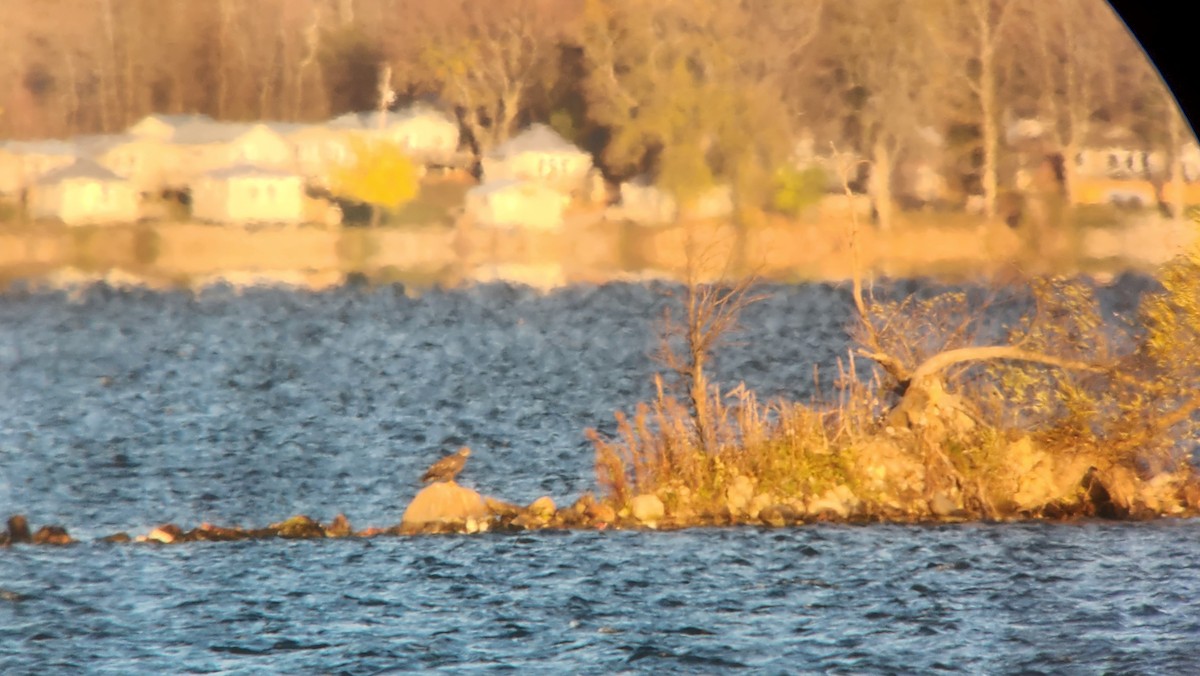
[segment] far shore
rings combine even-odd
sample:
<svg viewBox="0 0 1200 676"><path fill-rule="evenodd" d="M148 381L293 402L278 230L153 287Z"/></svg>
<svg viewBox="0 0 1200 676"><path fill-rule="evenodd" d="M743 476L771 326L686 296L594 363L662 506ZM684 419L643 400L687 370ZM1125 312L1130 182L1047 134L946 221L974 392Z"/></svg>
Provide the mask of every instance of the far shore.
<svg viewBox="0 0 1200 676"><path fill-rule="evenodd" d="M849 219L802 222L765 219L739 227L726 222L704 221L654 227L609 221L583 214L558 231L496 230L439 224L371 229L353 226L291 225L236 226L172 222L73 227L54 224L11 224L0 226L0 287L21 279L58 289L101 280L115 286L138 285L154 288L198 288L221 282L238 287L272 283L318 291L358 279L376 283L400 282L416 290L435 286L452 287L475 282L505 281L547 290L571 284L685 278L691 250L695 279L704 280L752 276L784 283L849 280L857 263L874 276L967 279L1038 273L1114 275L1126 271L1148 271L1173 257L1198 237L1196 226L1142 214L1123 224L1047 232L1035 250L1022 231L999 224L976 225L965 218L912 220L884 232L867 223L858 225L858 252L848 246Z"/></svg>

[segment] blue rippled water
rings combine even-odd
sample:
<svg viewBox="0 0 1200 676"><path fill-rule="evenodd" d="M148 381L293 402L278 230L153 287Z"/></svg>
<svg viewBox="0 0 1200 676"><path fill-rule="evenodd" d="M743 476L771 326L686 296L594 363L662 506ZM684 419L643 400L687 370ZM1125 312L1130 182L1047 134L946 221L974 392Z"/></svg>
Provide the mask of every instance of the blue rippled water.
<svg viewBox="0 0 1200 676"><path fill-rule="evenodd" d="M1200 526L1192 522L820 527L635 533L611 532L187 544L169 547L100 543L95 538L122 530L140 534L162 521L258 526L301 512L325 521L344 511L355 526L395 524L429 460L463 442L475 448L463 482L521 503L547 493L563 504L591 487L591 451L581 433L589 425L611 430L612 413L650 395L656 320L670 287L609 284L541 294L522 288L487 286L408 297L397 288L345 289L318 294L273 290L156 293L95 288L78 295L15 291L0 298L0 513L26 512L33 524L62 523L83 543L63 548L17 546L0 550L0 673L392 673L427 670L539 673L810 673L1194 673L1200 670ZM843 288L815 285L771 288L770 298L746 312L747 338L721 352L720 377L774 394L811 395L813 363L828 372L847 346L848 296ZM1134 279L1104 292L1110 308L1128 307L1144 285Z"/></svg>

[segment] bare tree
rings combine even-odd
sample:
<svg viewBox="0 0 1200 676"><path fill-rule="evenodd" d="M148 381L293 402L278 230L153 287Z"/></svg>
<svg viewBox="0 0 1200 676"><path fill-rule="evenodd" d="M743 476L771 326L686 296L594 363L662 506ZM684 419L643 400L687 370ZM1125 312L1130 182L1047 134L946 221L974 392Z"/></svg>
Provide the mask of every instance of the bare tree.
<svg viewBox="0 0 1200 676"><path fill-rule="evenodd" d="M922 3L935 39L931 43L939 48L950 63L956 66L957 80L970 94L975 106L975 118L980 130L979 146L981 158L980 176L984 214L993 219L997 212L1001 110L1000 85L997 79L1001 52L1007 45L1007 39L1016 14L1016 7L1026 0L947 0L943 2Z"/></svg>
<svg viewBox="0 0 1200 676"><path fill-rule="evenodd" d="M544 0L509 0L484 4L463 0L450 0L435 7L427 6L420 19L424 25L419 59L433 76L432 86L445 102L457 108L463 125L481 154L510 137L525 108L529 90L551 76L554 57L571 4Z"/></svg>

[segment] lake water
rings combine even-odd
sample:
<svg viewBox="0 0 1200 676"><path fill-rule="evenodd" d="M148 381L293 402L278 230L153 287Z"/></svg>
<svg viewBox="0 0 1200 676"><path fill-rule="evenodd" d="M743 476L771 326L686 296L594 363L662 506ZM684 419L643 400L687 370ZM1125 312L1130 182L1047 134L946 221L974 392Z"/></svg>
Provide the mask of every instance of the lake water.
<svg viewBox="0 0 1200 676"><path fill-rule="evenodd" d="M158 523L261 526L302 512L325 522L343 511L355 527L395 525L429 461L465 442L475 450L461 481L489 494L524 503L546 493L563 505L592 487L592 453L582 429L612 430L612 413L651 395L656 320L674 287L611 283L543 293L498 284L412 295L397 287L339 288L320 293L270 289L155 292L95 287L79 293L11 290L0 300L0 515L25 512L33 525L60 523L83 542L66 548L18 546L0 550L0 673L376 673L427 670L549 673L728 672L1196 673L1200 664L1200 525L1192 522L819 527L658 532L601 532L188 544L168 547L105 544L95 539L119 531L142 534ZM742 380L766 395L811 396L813 363L829 378L845 349L850 295L837 285L777 286L742 318L750 333L720 354L718 376L730 384ZM1146 280L1130 277L1104 292L1110 308L1130 307Z"/></svg>

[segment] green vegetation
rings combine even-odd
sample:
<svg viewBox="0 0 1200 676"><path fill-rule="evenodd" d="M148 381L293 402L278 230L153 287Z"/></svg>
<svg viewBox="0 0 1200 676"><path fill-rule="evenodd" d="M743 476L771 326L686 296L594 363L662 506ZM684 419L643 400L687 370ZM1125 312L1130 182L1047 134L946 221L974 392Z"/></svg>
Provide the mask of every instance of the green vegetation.
<svg viewBox="0 0 1200 676"><path fill-rule="evenodd" d="M465 201L465 195L470 186L466 183L450 181L422 182L418 195L394 212L387 220L390 225L417 227L448 223L456 210L461 208Z"/></svg>
<svg viewBox="0 0 1200 676"><path fill-rule="evenodd" d="M785 166L776 172L771 206L777 211L788 216L796 217L817 203L825 193L829 181L825 172L820 167L811 167L802 170Z"/></svg>

